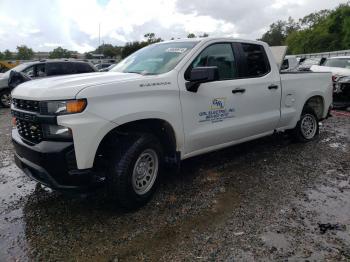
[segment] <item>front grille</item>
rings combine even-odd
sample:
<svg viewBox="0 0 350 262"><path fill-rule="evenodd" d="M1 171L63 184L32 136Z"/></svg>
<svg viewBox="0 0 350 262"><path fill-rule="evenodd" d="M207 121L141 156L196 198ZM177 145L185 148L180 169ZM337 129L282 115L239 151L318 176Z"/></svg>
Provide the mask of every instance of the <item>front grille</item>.
<svg viewBox="0 0 350 262"><path fill-rule="evenodd" d="M43 134L41 125L37 123L34 123L29 121L23 120L16 118L16 125L20 136L29 141L33 143L37 143L41 142L43 138Z"/></svg>
<svg viewBox="0 0 350 262"><path fill-rule="evenodd" d="M28 100L18 99L13 98L12 101L13 104L15 108L21 109L27 111L36 112L40 112L40 105L39 101Z"/></svg>
<svg viewBox="0 0 350 262"><path fill-rule="evenodd" d="M349 95L350 95L350 83L342 83L340 89L344 94Z"/></svg>

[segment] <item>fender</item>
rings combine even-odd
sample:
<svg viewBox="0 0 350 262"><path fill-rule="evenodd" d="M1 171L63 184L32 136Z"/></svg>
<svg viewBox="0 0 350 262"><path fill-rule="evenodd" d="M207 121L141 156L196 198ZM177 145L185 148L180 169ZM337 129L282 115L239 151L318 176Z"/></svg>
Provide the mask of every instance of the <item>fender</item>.
<svg viewBox="0 0 350 262"><path fill-rule="evenodd" d="M169 114L163 112L155 111L145 111L141 112L134 112L112 120L111 122L115 123L118 126L129 123L130 122L141 120L154 119L158 119L167 122L172 128L174 132L176 141L176 150L182 152L183 152L184 138L184 134L183 129L181 123L181 119L177 120L175 119Z"/></svg>
<svg viewBox="0 0 350 262"><path fill-rule="evenodd" d="M322 98L323 106L323 117L326 117L328 111L326 108L324 97L325 94L323 92L317 91L313 91L306 96L301 104L301 105L296 112L295 116L292 122L295 127L297 123L298 122L303 110L305 105L309 99L313 97L318 96Z"/></svg>

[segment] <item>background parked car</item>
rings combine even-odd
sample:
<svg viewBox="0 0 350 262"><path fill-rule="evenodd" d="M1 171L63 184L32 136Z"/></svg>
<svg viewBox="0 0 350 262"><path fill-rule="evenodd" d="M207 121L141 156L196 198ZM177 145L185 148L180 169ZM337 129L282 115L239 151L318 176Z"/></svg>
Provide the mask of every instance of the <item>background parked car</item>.
<svg viewBox="0 0 350 262"><path fill-rule="evenodd" d="M97 70L101 71L99 70L104 69L109 67L113 64L111 63L99 63L101 64L97 64L94 66L98 69Z"/></svg>
<svg viewBox="0 0 350 262"><path fill-rule="evenodd" d="M350 56L341 56L335 57L327 58L325 62L321 65L314 65L309 69L314 72L332 72L332 77L334 90L333 95L333 106L336 108L345 108L350 106Z"/></svg>
<svg viewBox="0 0 350 262"><path fill-rule="evenodd" d="M343 109L346 108L350 108L350 76L347 76L343 77L339 77L335 83L334 84L333 100L333 104L334 108L339 108Z"/></svg>
<svg viewBox="0 0 350 262"><path fill-rule="evenodd" d="M109 67L105 68L99 70L99 72L108 72L109 71L117 65L118 64L111 64Z"/></svg>
<svg viewBox="0 0 350 262"><path fill-rule="evenodd" d="M310 69L315 72L332 72L333 76L337 76L339 77L346 76L350 76L350 56L342 56L340 57L335 57L327 58L323 64L321 65L313 65Z"/></svg>
<svg viewBox="0 0 350 262"><path fill-rule="evenodd" d="M322 65L325 60L325 58L308 58L304 60L299 64L298 71L310 71L311 66L316 65Z"/></svg>
<svg viewBox="0 0 350 262"><path fill-rule="evenodd" d="M11 90L8 85L8 81L10 74L12 70L25 74L32 79L62 75L73 74L87 73L96 72L97 70L92 64L87 62L81 61L57 60L45 60L41 61L38 61L23 63L13 68L0 76L0 105L4 107L10 107L10 96Z"/></svg>

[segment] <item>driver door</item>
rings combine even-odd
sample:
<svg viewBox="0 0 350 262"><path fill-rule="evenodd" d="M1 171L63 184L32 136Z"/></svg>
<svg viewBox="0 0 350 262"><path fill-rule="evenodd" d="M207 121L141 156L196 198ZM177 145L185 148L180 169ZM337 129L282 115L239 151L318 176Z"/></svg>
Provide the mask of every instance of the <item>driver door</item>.
<svg viewBox="0 0 350 262"><path fill-rule="evenodd" d="M280 81L276 70L272 70L265 52L263 46L257 44L241 43L214 43L205 47L190 65L184 74L179 73L180 95L183 117L185 140L185 158L193 155L218 149L236 143L272 133L277 125L280 118L280 98L281 94ZM218 69L219 77L217 81L202 83L196 92L190 92L182 87L189 79L189 72L195 67L207 67L215 65Z"/></svg>
<svg viewBox="0 0 350 262"><path fill-rule="evenodd" d="M232 140L234 138L232 130L235 121L235 99L237 99L232 93L234 82L238 75L236 60L231 43L215 43L205 48L194 60L186 71L185 76L185 81L189 79L190 70L195 67L217 66L219 73L219 80L214 82L202 83L197 92L193 93L186 90L182 91L180 97L182 106L185 138L185 154L195 152L202 149L211 147L225 143Z"/></svg>

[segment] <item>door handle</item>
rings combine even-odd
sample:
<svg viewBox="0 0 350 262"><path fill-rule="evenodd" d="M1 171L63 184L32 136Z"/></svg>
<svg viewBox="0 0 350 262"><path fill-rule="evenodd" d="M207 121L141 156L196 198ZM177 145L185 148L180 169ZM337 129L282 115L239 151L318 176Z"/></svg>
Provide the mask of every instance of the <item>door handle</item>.
<svg viewBox="0 0 350 262"><path fill-rule="evenodd" d="M240 93L244 93L245 91L245 89L237 88L233 90L232 91L233 94Z"/></svg>
<svg viewBox="0 0 350 262"><path fill-rule="evenodd" d="M278 85L273 85L273 84L269 86L268 89L270 90L274 89L278 89Z"/></svg>

